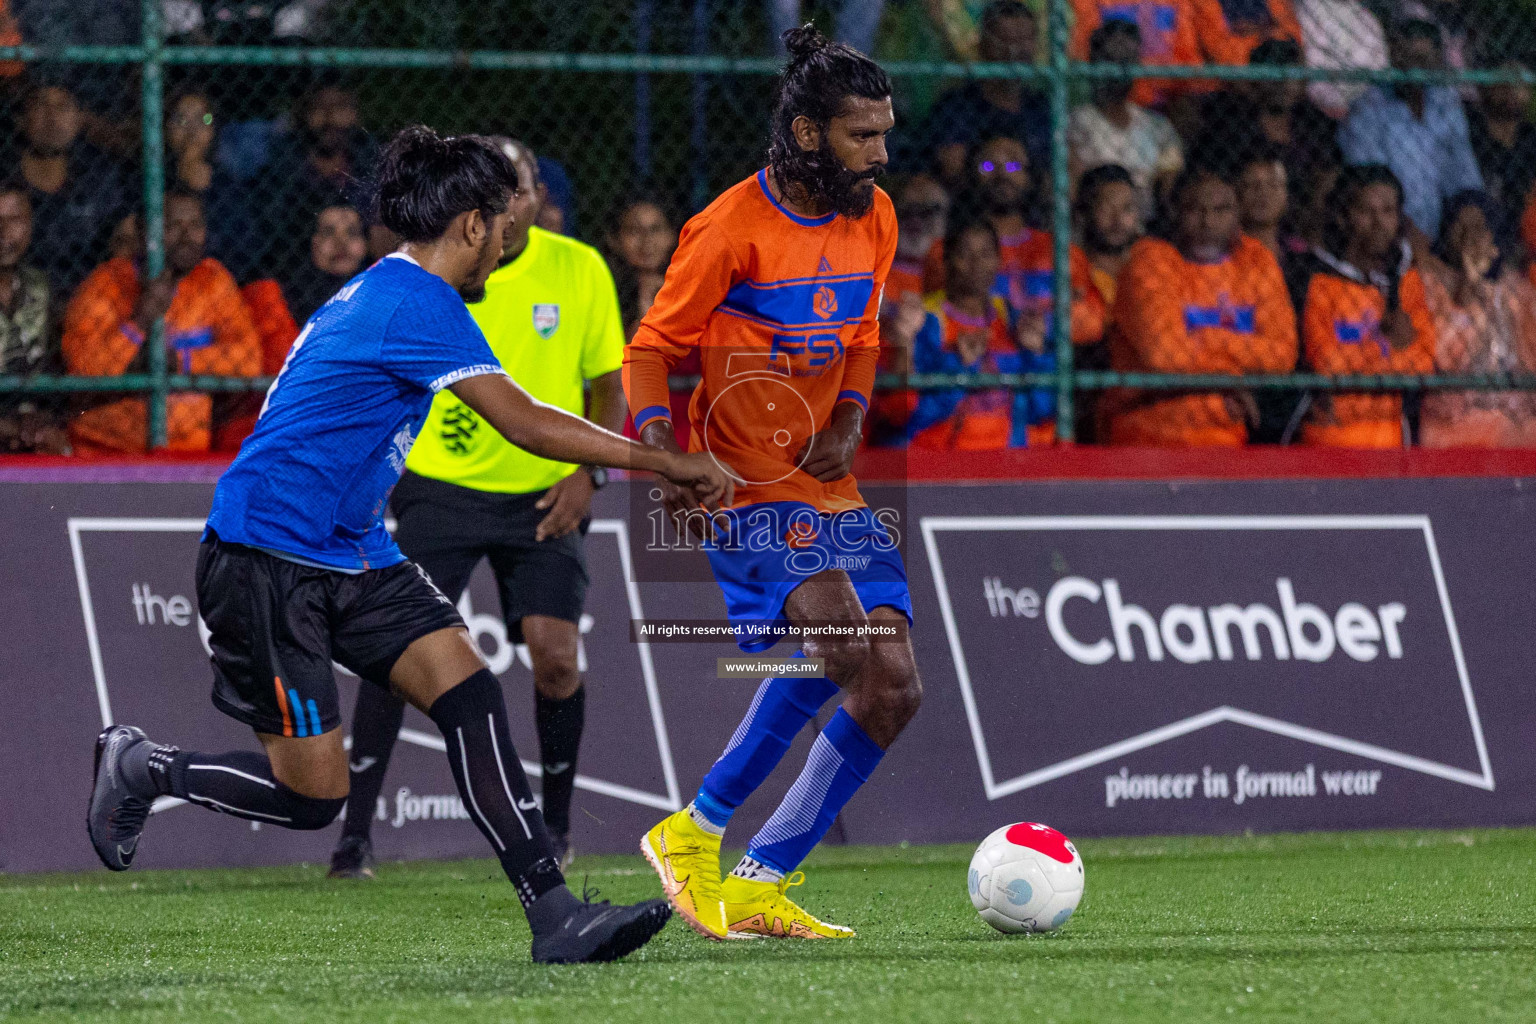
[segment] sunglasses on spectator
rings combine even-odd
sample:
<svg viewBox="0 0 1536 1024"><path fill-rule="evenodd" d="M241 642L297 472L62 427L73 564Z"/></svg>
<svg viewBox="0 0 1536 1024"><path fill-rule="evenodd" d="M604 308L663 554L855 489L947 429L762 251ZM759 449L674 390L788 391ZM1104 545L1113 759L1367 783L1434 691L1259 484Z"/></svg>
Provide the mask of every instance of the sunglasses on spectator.
<svg viewBox="0 0 1536 1024"><path fill-rule="evenodd" d="M983 174L989 174L1000 169L1007 173L1017 173L1024 170L1024 164L1019 161L1008 161L999 163L985 159L978 164L978 171Z"/></svg>

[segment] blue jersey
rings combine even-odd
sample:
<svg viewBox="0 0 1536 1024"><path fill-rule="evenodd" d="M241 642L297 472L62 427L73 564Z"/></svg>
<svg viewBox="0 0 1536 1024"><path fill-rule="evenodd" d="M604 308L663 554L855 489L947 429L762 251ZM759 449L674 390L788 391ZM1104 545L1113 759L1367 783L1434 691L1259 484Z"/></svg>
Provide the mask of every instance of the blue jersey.
<svg viewBox="0 0 1536 1024"><path fill-rule="evenodd" d="M218 484L207 526L225 541L268 549L322 565L353 571L385 567L405 560L381 521L388 499L437 392L464 378L503 371L460 296L444 281L404 256L390 256L352 280L308 321L268 394L254 431Z"/></svg>

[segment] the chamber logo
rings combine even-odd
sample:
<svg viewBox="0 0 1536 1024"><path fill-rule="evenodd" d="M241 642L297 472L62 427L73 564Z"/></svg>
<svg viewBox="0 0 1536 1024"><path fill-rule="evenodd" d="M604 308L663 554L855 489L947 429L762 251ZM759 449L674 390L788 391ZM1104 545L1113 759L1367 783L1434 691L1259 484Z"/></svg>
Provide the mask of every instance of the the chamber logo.
<svg viewBox="0 0 1536 1024"><path fill-rule="evenodd" d="M925 517L920 523L987 796L993 800L1217 725L1236 725L1483 789L1493 790L1494 778L1431 523L1426 516L1321 516Z"/></svg>

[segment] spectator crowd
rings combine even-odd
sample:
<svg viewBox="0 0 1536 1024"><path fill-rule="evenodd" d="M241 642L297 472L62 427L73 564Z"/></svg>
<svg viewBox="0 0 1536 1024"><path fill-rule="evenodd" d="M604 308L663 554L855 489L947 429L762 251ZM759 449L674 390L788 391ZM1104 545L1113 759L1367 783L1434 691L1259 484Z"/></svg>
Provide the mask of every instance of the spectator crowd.
<svg viewBox="0 0 1536 1024"><path fill-rule="evenodd" d="M1095 79L1072 106L1066 127L1074 234L1068 246L1074 364L1137 373L1249 374L1536 373L1536 133L1529 89L1255 80L1220 82L1185 76ZM186 79L165 98L164 272L147 279L134 144L77 78L3 65L15 126L0 154L0 375L114 376L145 373L157 323L171 373L249 378L276 374L307 317L395 240L371 218L366 191L379 148L348 78L318 72L274 118L225 123L229 93ZM1016 79L976 78L945 91L894 144L890 178L901 234L881 313L884 371L899 374L1051 373L1056 367L1049 103L1041 92ZM1454 0L1074 0L1073 58L1118 65L1440 69L1472 66L1521 67L1506 53L1487 51ZM1124 389L1083 396L1075 425L1080 439L1124 445L1227 446L1258 442L1365 447L1536 446L1536 392L1374 392ZM993 449L1054 444L1055 388L884 390L871 408L871 443L931 449ZM64 401L0 392L0 452L143 453L148 441L148 403L137 394L83 392ZM607 257L631 334L660 288L682 219L665 189L625 194L589 234ZM957 58L1035 63L1044 29L1035 8L1018 0L965 4L934 0L928 13ZM183 452L234 450L254 424L259 398L191 391L169 397L168 447ZM571 181L560 163L541 158L542 227L576 233ZM205 43L221 24L214 3L166 3L168 31ZM260 31L298 36L326 4L297 0ZM846 2L838 30L869 39L884 5ZM0 33L26 34L0 0ZM796 4L773 2L772 20L794 19Z"/></svg>
<svg viewBox="0 0 1536 1024"><path fill-rule="evenodd" d="M1536 371L1536 136L1529 89L1515 84L1470 88L1252 79L1222 83L1183 74L1175 79L1096 77L1066 124L1074 237L1070 246L1071 334L1076 366L1144 374L1529 374ZM903 154L893 188L902 238L882 313L887 369L954 376L1054 369L1052 251L1047 99L1020 84L981 79L939 96L918 143ZM1457 0L1374 3L1346 0L1074 0L1073 57L1098 64L1421 70L1491 66L1522 69L1507 53L1483 52ZM1429 391L1420 399L1387 392L1119 388L1080 399L1076 436L1101 443L1158 446L1232 446L1258 442L1376 448L1427 446L1528 447L1536 440L1536 393ZM875 405L875 441L919 447L990 449L1052 443L1056 412L1052 390L956 390L898 392ZM1034 8L1017 0L993 0L979 10L976 54L983 60L1035 61L1041 26Z"/></svg>

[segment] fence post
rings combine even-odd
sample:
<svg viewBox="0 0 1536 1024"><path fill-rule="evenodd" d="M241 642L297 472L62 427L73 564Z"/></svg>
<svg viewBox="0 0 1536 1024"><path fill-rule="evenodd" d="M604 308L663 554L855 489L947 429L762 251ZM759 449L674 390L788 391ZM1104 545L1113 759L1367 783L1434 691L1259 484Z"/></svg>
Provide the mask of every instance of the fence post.
<svg viewBox="0 0 1536 1024"><path fill-rule="evenodd" d="M163 34L161 0L142 0L142 41L145 62L141 65L141 114L144 216L143 233L145 247L144 284L159 276L164 268ZM149 405L149 448L164 448L167 443L167 362L163 319L153 325L145 342L149 346L148 371L153 379Z"/></svg>
<svg viewBox="0 0 1536 1024"><path fill-rule="evenodd" d="M649 72L639 72L635 75L634 88L635 116L634 161L637 180L645 182L652 181L652 81ZM652 40L652 29L655 11L655 0L638 0L634 7L635 30L635 49L637 54L650 54Z"/></svg>
<svg viewBox="0 0 1536 1024"><path fill-rule="evenodd" d="M1072 289L1070 270L1070 251L1072 231L1067 130L1069 113L1068 44L1067 0L1046 0L1048 6L1049 50L1049 103L1051 127L1051 229L1053 233L1053 338L1057 368L1057 436L1059 441L1072 442L1075 436L1074 383L1074 356L1071 325Z"/></svg>

